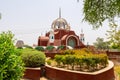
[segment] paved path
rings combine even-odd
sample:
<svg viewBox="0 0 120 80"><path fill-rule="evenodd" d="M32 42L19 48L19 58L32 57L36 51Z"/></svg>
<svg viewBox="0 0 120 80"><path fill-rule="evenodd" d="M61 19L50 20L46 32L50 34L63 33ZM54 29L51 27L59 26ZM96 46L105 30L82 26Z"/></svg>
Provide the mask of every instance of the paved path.
<svg viewBox="0 0 120 80"><path fill-rule="evenodd" d="M41 78L39 79L41 80L49 80L47 78L43 77Z"/></svg>

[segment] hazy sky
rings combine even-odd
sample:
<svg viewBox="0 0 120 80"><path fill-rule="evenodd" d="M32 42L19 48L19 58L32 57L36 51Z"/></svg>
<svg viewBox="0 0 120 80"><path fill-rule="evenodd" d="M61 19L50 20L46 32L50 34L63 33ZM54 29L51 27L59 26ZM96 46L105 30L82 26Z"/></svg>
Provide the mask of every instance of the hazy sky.
<svg viewBox="0 0 120 80"><path fill-rule="evenodd" d="M52 22L57 18L58 18L59 8L61 8L61 14L62 18L65 18L70 25L72 30L74 30L78 36L81 32L81 30L82 28L85 35L85 43L86 45L88 41L90 45L91 44L96 41L97 36L98 37L103 37L103 38L107 37L105 35L106 31L108 28L108 23L105 23L102 28L100 28L97 30L93 30L91 25L90 25L86 22L82 22L83 16L84 18L83 11L83 0L79 0L79 4L77 1L78 0L0 0L0 13L2 14L2 18L0 21L0 32L5 31L11 30L15 36L16 39L19 40L23 40L25 44L33 45L31 44L37 44L38 37L42 34L43 36L45 33L45 32L49 31L51 27Z"/></svg>

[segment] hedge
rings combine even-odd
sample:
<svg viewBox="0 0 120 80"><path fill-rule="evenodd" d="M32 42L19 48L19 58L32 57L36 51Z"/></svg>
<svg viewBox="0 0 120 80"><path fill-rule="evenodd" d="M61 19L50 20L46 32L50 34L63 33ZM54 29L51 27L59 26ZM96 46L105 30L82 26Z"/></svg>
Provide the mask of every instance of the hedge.
<svg viewBox="0 0 120 80"><path fill-rule="evenodd" d="M22 59L25 64L26 67L40 67L40 66L45 64L45 58L46 58L44 53L36 50L34 49L26 49L28 48L22 50L22 56L21 54Z"/></svg>
<svg viewBox="0 0 120 80"><path fill-rule="evenodd" d="M77 66L78 68L79 66L79 70L83 71L87 70L85 71L93 71L98 70L107 66L108 62L108 58L106 54L103 53L99 54L92 54L92 53L88 51L78 50L71 50L69 51L71 52L67 51L67 55L65 50L65 52L62 53L65 53L66 54L61 55L55 55L54 61L55 60L57 62L57 66L60 67L65 67L63 68L67 67L68 69L72 68L71 69L75 70ZM85 53L80 53L83 52Z"/></svg>

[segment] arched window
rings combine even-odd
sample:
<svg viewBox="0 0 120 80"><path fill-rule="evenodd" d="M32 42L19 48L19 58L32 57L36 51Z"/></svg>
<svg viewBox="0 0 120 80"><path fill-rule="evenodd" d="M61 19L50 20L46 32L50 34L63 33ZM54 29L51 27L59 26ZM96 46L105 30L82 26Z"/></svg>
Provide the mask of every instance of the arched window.
<svg viewBox="0 0 120 80"><path fill-rule="evenodd" d="M54 39L54 36L51 36L51 39Z"/></svg>

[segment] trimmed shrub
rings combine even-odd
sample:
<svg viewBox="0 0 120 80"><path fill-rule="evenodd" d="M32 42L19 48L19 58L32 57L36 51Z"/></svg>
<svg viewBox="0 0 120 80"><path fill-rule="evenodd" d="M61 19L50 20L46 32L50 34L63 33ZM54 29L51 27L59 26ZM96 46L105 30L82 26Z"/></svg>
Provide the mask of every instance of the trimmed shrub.
<svg viewBox="0 0 120 80"><path fill-rule="evenodd" d="M33 49L33 47L28 45L24 45L25 48Z"/></svg>
<svg viewBox="0 0 120 80"><path fill-rule="evenodd" d="M71 55L76 53L72 50L66 50L62 52L63 55L67 55L71 54Z"/></svg>
<svg viewBox="0 0 120 80"><path fill-rule="evenodd" d="M39 51L44 51L44 48L42 46L38 46L34 48Z"/></svg>
<svg viewBox="0 0 120 80"><path fill-rule="evenodd" d="M93 71L101 69L107 66L108 62L108 58L106 54L100 53L102 54L93 54L90 52L88 51L90 50L84 49L82 50L65 50L65 52L63 52L63 55L55 55L54 61L55 60L56 61L58 66L61 67L67 67L67 69L70 69L69 66L74 70L75 68L75 66L79 66L79 70L84 71Z"/></svg>
<svg viewBox="0 0 120 80"><path fill-rule="evenodd" d="M54 49L54 46L48 46L47 45L46 50L48 50L50 51Z"/></svg>
<svg viewBox="0 0 120 80"><path fill-rule="evenodd" d="M22 58L23 62L24 62L26 67L39 67L44 64L45 64L45 54L42 52L38 51L34 49L26 49L28 48L22 50L22 56L21 54Z"/></svg>
<svg viewBox="0 0 120 80"><path fill-rule="evenodd" d="M58 66L60 66L60 65L62 61L62 56L60 55L55 55L55 61L56 61Z"/></svg>
<svg viewBox="0 0 120 80"><path fill-rule="evenodd" d="M0 80L20 80L20 78L22 78L24 70L24 63L22 61L21 57L20 57L18 52L15 47L13 43L14 43L13 39L13 35L9 30L8 32L4 32L0 34Z"/></svg>
<svg viewBox="0 0 120 80"><path fill-rule="evenodd" d="M57 48L58 50L62 50L66 47L62 45L60 46L58 46Z"/></svg>
<svg viewBox="0 0 120 80"><path fill-rule="evenodd" d="M116 73L119 77L120 79L120 65L116 65L114 68L115 72L115 75Z"/></svg>

